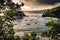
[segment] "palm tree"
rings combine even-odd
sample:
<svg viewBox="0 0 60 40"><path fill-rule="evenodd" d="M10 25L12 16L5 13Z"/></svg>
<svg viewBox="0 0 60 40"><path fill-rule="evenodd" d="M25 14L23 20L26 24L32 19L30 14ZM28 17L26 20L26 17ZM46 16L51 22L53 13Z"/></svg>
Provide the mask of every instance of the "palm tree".
<svg viewBox="0 0 60 40"><path fill-rule="evenodd" d="M50 38L55 40L56 39L58 38L56 37L59 32L60 27L59 23L60 25L60 22L57 20L53 20L51 19L46 25L46 26L50 26L49 33L50 31Z"/></svg>

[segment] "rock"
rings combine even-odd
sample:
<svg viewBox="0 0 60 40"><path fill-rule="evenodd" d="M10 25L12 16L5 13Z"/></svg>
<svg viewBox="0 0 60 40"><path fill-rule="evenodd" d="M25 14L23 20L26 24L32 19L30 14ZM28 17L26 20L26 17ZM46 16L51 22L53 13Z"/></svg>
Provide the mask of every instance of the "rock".
<svg viewBox="0 0 60 40"><path fill-rule="evenodd" d="M29 23L27 23L27 25L32 25Z"/></svg>

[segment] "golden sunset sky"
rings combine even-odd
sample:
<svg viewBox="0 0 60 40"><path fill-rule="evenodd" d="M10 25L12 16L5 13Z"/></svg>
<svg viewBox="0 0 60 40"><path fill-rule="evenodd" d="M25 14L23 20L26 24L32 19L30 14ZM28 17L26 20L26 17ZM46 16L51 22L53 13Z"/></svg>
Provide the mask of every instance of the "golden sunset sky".
<svg viewBox="0 0 60 40"><path fill-rule="evenodd" d="M12 0L14 3L17 3L17 2L20 3L20 2L23 2L25 4L23 7L21 7L22 8L22 10L43 10L43 9L50 9L57 6L59 6L60 3L55 3L54 5L51 5L47 3L43 3L43 1L38 0L38 1L40 1L40 2L37 2L37 0ZM42 2L42 3L39 3Z"/></svg>

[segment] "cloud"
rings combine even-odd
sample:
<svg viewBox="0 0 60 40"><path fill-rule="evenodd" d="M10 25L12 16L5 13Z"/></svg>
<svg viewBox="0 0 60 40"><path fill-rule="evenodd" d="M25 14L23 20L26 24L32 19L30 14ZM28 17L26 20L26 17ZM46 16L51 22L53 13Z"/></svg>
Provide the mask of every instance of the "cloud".
<svg viewBox="0 0 60 40"><path fill-rule="evenodd" d="M40 9L38 10L43 9L47 9L55 7L60 5L60 0L18 0L24 3L26 7L27 6L31 8L30 9L34 10L32 9L36 10L34 9ZM23 8L25 8L24 6Z"/></svg>
<svg viewBox="0 0 60 40"><path fill-rule="evenodd" d="M30 3L37 4L45 4L52 5L56 3L59 3L60 1L60 0L20 0L23 1L26 3Z"/></svg>
<svg viewBox="0 0 60 40"><path fill-rule="evenodd" d="M40 6L44 5L45 6L50 5L54 5L58 3L60 3L60 0L19 0L23 2L24 2L25 5L33 7L33 6L37 7L35 6Z"/></svg>
<svg viewBox="0 0 60 40"><path fill-rule="evenodd" d="M36 2L46 4L53 5L51 4L59 3L60 1L60 0L36 0Z"/></svg>

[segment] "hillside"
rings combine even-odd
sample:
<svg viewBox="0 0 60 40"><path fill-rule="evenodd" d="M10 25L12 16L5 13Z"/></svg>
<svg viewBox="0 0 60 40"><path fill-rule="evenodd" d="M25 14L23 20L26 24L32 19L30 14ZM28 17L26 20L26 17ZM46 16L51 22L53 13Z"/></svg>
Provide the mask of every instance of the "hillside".
<svg viewBox="0 0 60 40"><path fill-rule="evenodd" d="M50 9L44 10L42 17L51 17L60 18L60 6Z"/></svg>

